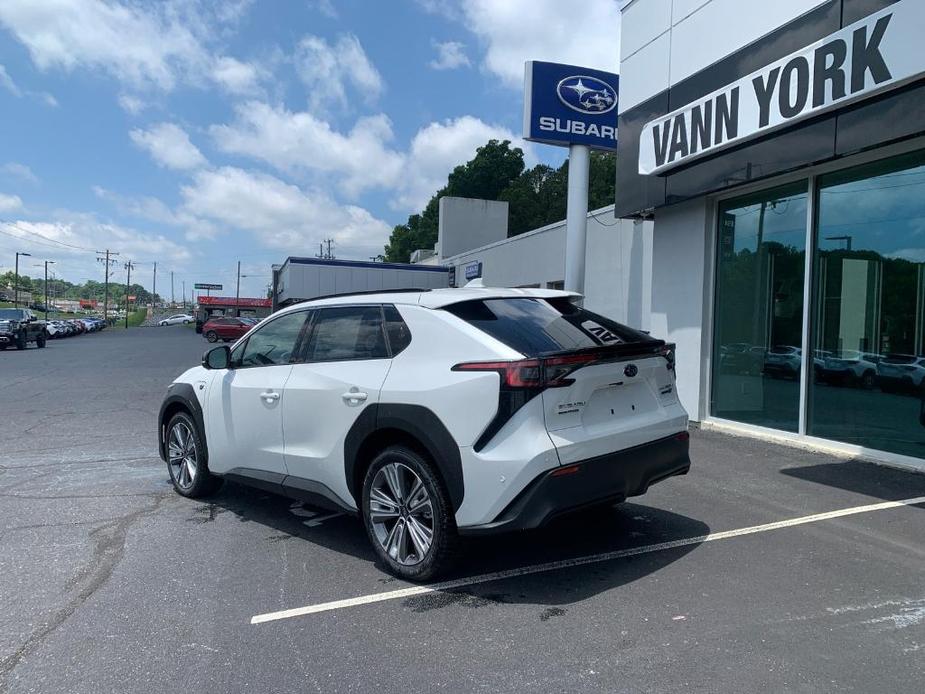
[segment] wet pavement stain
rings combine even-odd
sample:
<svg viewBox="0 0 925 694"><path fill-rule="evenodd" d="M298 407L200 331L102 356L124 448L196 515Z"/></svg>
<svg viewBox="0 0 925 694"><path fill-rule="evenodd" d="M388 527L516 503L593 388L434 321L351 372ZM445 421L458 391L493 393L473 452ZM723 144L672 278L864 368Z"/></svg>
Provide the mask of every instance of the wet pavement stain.
<svg viewBox="0 0 925 694"><path fill-rule="evenodd" d="M506 603L506 596L499 594L480 596L462 592L437 592L409 598L403 602L403 606L417 613L421 613L456 605L472 608L478 608L486 606Z"/></svg>
<svg viewBox="0 0 925 694"><path fill-rule="evenodd" d="M558 617L566 614L566 610L561 608L548 608L540 614L540 620L545 622L554 617Z"/></svg>

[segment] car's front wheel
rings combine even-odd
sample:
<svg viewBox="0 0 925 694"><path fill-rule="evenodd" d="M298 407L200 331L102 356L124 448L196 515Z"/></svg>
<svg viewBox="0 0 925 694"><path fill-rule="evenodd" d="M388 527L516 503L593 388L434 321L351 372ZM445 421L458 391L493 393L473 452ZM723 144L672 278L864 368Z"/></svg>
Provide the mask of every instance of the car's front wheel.
<svg viewBox="0 0 925 694"><path fill-rule="evenodd" d="M417 452L403 446L392 446L381 452L373 461L366 474L362 490L362 511L365 528L376 553L392 573L406 580L419 581L427 580L444 571L451 565L456 553L458 538L453 511L443 486L429 462Z"/></svg>
<svg viewBox="0 0 925 694"><path fill-rule="evenodd" d="M197 426L191 416L183 411L173 416L168 424L166 443L169 475L174 488L179 494L191 498L201 497L214 492L221 484L222 480L209 472L207 465L207 453Z"/></svg>

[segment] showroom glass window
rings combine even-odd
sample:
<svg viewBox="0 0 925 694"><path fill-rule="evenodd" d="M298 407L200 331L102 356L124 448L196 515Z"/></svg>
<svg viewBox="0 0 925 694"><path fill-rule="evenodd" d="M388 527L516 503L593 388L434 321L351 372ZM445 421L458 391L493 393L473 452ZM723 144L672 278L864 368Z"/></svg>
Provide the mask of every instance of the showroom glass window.
<svg viewBox="0 0 925 694"><path fill-rule="evenodd" d="M925 155L915 154L820 177L819 186L811 340L814 347L814 376L810 391L808 434L853 444L918 457L925 457L925 433L922 400L925 390L925 365L923 339L925 328Z"/></svg>
<svg viewBox="0 0 925 694"><path fill-rule="evenodd" d="M719 208L718 244L711 410L713 416L795 432L799 429L800 374L807 203L807 185L806 181L725 202Z"/></svg>

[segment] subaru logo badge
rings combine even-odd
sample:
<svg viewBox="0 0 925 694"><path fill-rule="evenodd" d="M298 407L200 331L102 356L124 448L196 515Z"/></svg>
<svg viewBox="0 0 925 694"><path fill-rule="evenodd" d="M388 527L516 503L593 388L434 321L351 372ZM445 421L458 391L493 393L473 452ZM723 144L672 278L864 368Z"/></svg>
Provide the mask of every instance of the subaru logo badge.
<svg viewBox="0 0 925 694"><path fill-rule="evenodd" d="M563 104L576 111L587 114L602 114L613 110L617 104L617 91L607 83L597 78L584 75L578 75L565 78L557 84L557 93Z"/></svg>
<svg viewBox="0 0 925 694"><path fill-rule="evenodd" d="M624 372L625 376L630 378L634 377L638 374L638 370L637 366L633 364L630 364L625 367Z"/></svg>

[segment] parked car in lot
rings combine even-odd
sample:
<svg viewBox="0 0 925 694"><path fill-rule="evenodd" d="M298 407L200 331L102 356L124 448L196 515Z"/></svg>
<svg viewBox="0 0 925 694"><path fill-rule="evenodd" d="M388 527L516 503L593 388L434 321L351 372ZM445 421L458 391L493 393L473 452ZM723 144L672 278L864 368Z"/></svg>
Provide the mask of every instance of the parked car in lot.
<svg viewBox="0 0 925 694"><path fill-rule="evenodd" d="M233 317L219 317L208 320L203 326L202 334L209 342L214 343L221 340L226 342L236 340L245 335L256 323L250 319Z"/></svg>
<svg viewBox="0 0 925 694"><path fill-rule="evenodd" d="M30 309L12 308L2 308L0 312L0 351L14 345L18 350L26 349L28 343L35 343L38 348L45 348L47 336L44 324L38 320Z"/></svg>
<svg viewBox="0 0 925 694"><path fill-rule="evenodd" d="M819 378L824 382L836 385L855 385L866 388L875 387L877 374L877 365L882 359L882 355L851 350L845 350L826 357L818 371Z"/></svg>
<svg viewBox="0 0 925 694"><path fill-rule="evenodd" d="M159 414L159 449L176 492L191 498L210 493L226 478L360 516L376 554L392 573L411 580L429 579L450 564L460 534L478 535L538 527L561 513L643 494L652 484L689 470L687 416L676 394L673 346L578 307L573 293L536 289L443 289L394 291L315 300L284 309L263 322L233 347L218 346L205 353L202 363L171 383Z"/></svg>
<svg viewBox="0 0 925 694"><path fill-rule="evenodd" d="M745 343L732 343L720 346L720 372L744 375L757 375L762 372L765 361L766 347Z"/></svg>
<svg viewBox="0 0 925 694"><path fill-rule="evenodd" d="M877 383L884 392L917 391L922 390L925 379L925 358L912 355L892 354L883 358L877 365Z"/></svg>
<svg viewBox="0 0 925 694"><path fill-rule="evenodd" d="M194 322L194 317L189 314L175 314L159 321L159 326L166 326L180 324L188 324Z"/></svg>
<svg viewBox="0 0 925 694"><path fill-rule="evenodd" d="M765 355L763 370L766 375L779 378L798 378L801 370L802 348L791 346L781 345L770 348Z"/></svg>

